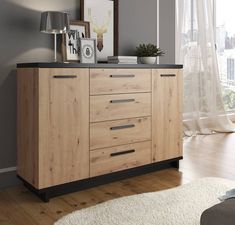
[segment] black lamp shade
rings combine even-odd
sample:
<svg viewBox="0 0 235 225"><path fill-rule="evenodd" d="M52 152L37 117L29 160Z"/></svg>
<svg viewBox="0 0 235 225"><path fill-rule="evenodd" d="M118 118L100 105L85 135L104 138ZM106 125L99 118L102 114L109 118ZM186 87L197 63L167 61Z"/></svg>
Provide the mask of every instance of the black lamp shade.
<svg viewBox="0 0 235 225"><path fill-rule="evenodd" d="M44 12L41 14L41 18L40 31L46 33L52 33L57 34L66 33L70 30L69 23L69 18L67 13L62 12L50 11L46 11L48 12Z"/></svg>

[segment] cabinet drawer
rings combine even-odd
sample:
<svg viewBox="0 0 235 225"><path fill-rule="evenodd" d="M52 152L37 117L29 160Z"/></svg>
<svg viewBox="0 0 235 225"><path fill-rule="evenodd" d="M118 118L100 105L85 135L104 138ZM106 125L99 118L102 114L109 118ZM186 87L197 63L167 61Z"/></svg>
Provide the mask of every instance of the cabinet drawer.
<svg viewBox="0 0 235 225"><path fill-rule="evenodd" d="M151 70L149 69L91 69L90 72L90 94L92 95L107 94L130 93L146 92L150 92L151 90Z"/></svg>
<svg viewBox="0 0 235 225"><path fill-rule="evenodd" d="M134 94L127 94L111 95L95 96L91 96L90 99L90 121L93 122L112 120L136 117L149 116L151 115L151 93L136 93Z"/></svg>
<svg viewBox="0 0 235 225"><path fill-rule="evenodd" d="M142 118L137 118L105 122L93 123L90 124L90 149L95 149L102 148L127 144L144 141L151 140L151 117L144 117Z"/></svg>
<svg viewBox="0 0 235 225"><path fill-rule="evenodd" d="M90 156L90 176L92 177L114 172L135 167L140 166L151 163L151 142L149 141L147 142L143 142L115 147L102 149L91 151Z"/></svg>

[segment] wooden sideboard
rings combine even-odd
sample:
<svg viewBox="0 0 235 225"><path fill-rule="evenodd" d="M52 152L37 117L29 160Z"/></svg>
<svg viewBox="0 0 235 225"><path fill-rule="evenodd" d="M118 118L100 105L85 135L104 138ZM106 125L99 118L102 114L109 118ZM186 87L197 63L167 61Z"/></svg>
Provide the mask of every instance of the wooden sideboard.
<svg viewBox="0 0 235 225"><path fill-rule="evenodd" d="M71 191L77 190L133 175L158 169L160 164L178 166L179 161L182 157L182 65L121 65L99 64L90 65L51 63L33 63L31 64L18 64L17 89L17 139L18 175L28 187L46 201L51 197Z"/></svg>

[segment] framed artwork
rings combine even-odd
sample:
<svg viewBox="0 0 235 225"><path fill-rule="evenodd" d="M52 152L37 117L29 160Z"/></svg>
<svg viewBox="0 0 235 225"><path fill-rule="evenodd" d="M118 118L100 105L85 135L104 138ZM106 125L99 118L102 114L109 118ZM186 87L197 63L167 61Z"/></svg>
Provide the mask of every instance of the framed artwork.
<svg viewBox="0 0 235 225"><path fill-rule="evenodd" d="M90 37L96 39L97 57L97 61L107 61L107 57L110 56L118 55L118 0L81 0L81 18L86 21L90 21L90 29L91 33Z"/></svg>
<svg viewBox="0 0 235 225"><path fill-rule="evenodd" d="M80 62L83 63L88 63L92 64L97 62L96 57L96 39L88 38L80 38Z"/></svg>
<svg viewBox="0 0 235 225"><path fill-rule="evenodd" d="M70 29L69 33L63 34L62 39L62 53L63 61L66 62L71 62L76 61L77 63L80 59L80 38L89 38L90 36L90 26L89 22L83 21L70 21Z"/></svg>

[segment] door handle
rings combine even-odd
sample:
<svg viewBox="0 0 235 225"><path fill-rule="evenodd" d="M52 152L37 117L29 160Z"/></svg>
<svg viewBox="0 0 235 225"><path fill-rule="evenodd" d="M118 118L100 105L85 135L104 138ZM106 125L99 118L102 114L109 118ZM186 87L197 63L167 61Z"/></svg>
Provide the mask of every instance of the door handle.
<svg viewBox="0 0 235 225"><path fill-rule="evenodd" d="M75 75L56 75L54 76L53 77L53 78L58 79L73 79L78 77Z"/></svg>
<svg viewBox="0 0 235 225"><path fill-rule="evenodd" d="M129 125L125 125L112 127L111 126L110 130L118 130L132 128L136 126L133 124L127 124Z"/></svg>
<svg viewBox="0 0 235 225"><path fill-rule="evenodd" d="M177 75L175 74L161 74L161 77L175 77Z"/></svg>
<svg viewBox="0 0 235 225"><path fill-rule="evenodd" d="M134 99L120 99L118 100L110 100L110 103L116 104L117 103L124 103L133 102L136 100Z"/></svg>
<svg viewBox="0 0 235 225"><path fill-rule="evenodd" d="M127 75L110 75L110 78L132 78L136 76L132 74L131 74Z"/></svg>
<svg viewBox="0 0 235 225"><path fill-rule="evenodd" d="M110 156L113 157L121 155L130 154L135 152L135 149L133 149L129 150L120 152L112 153L111 152Z"/></svg>

